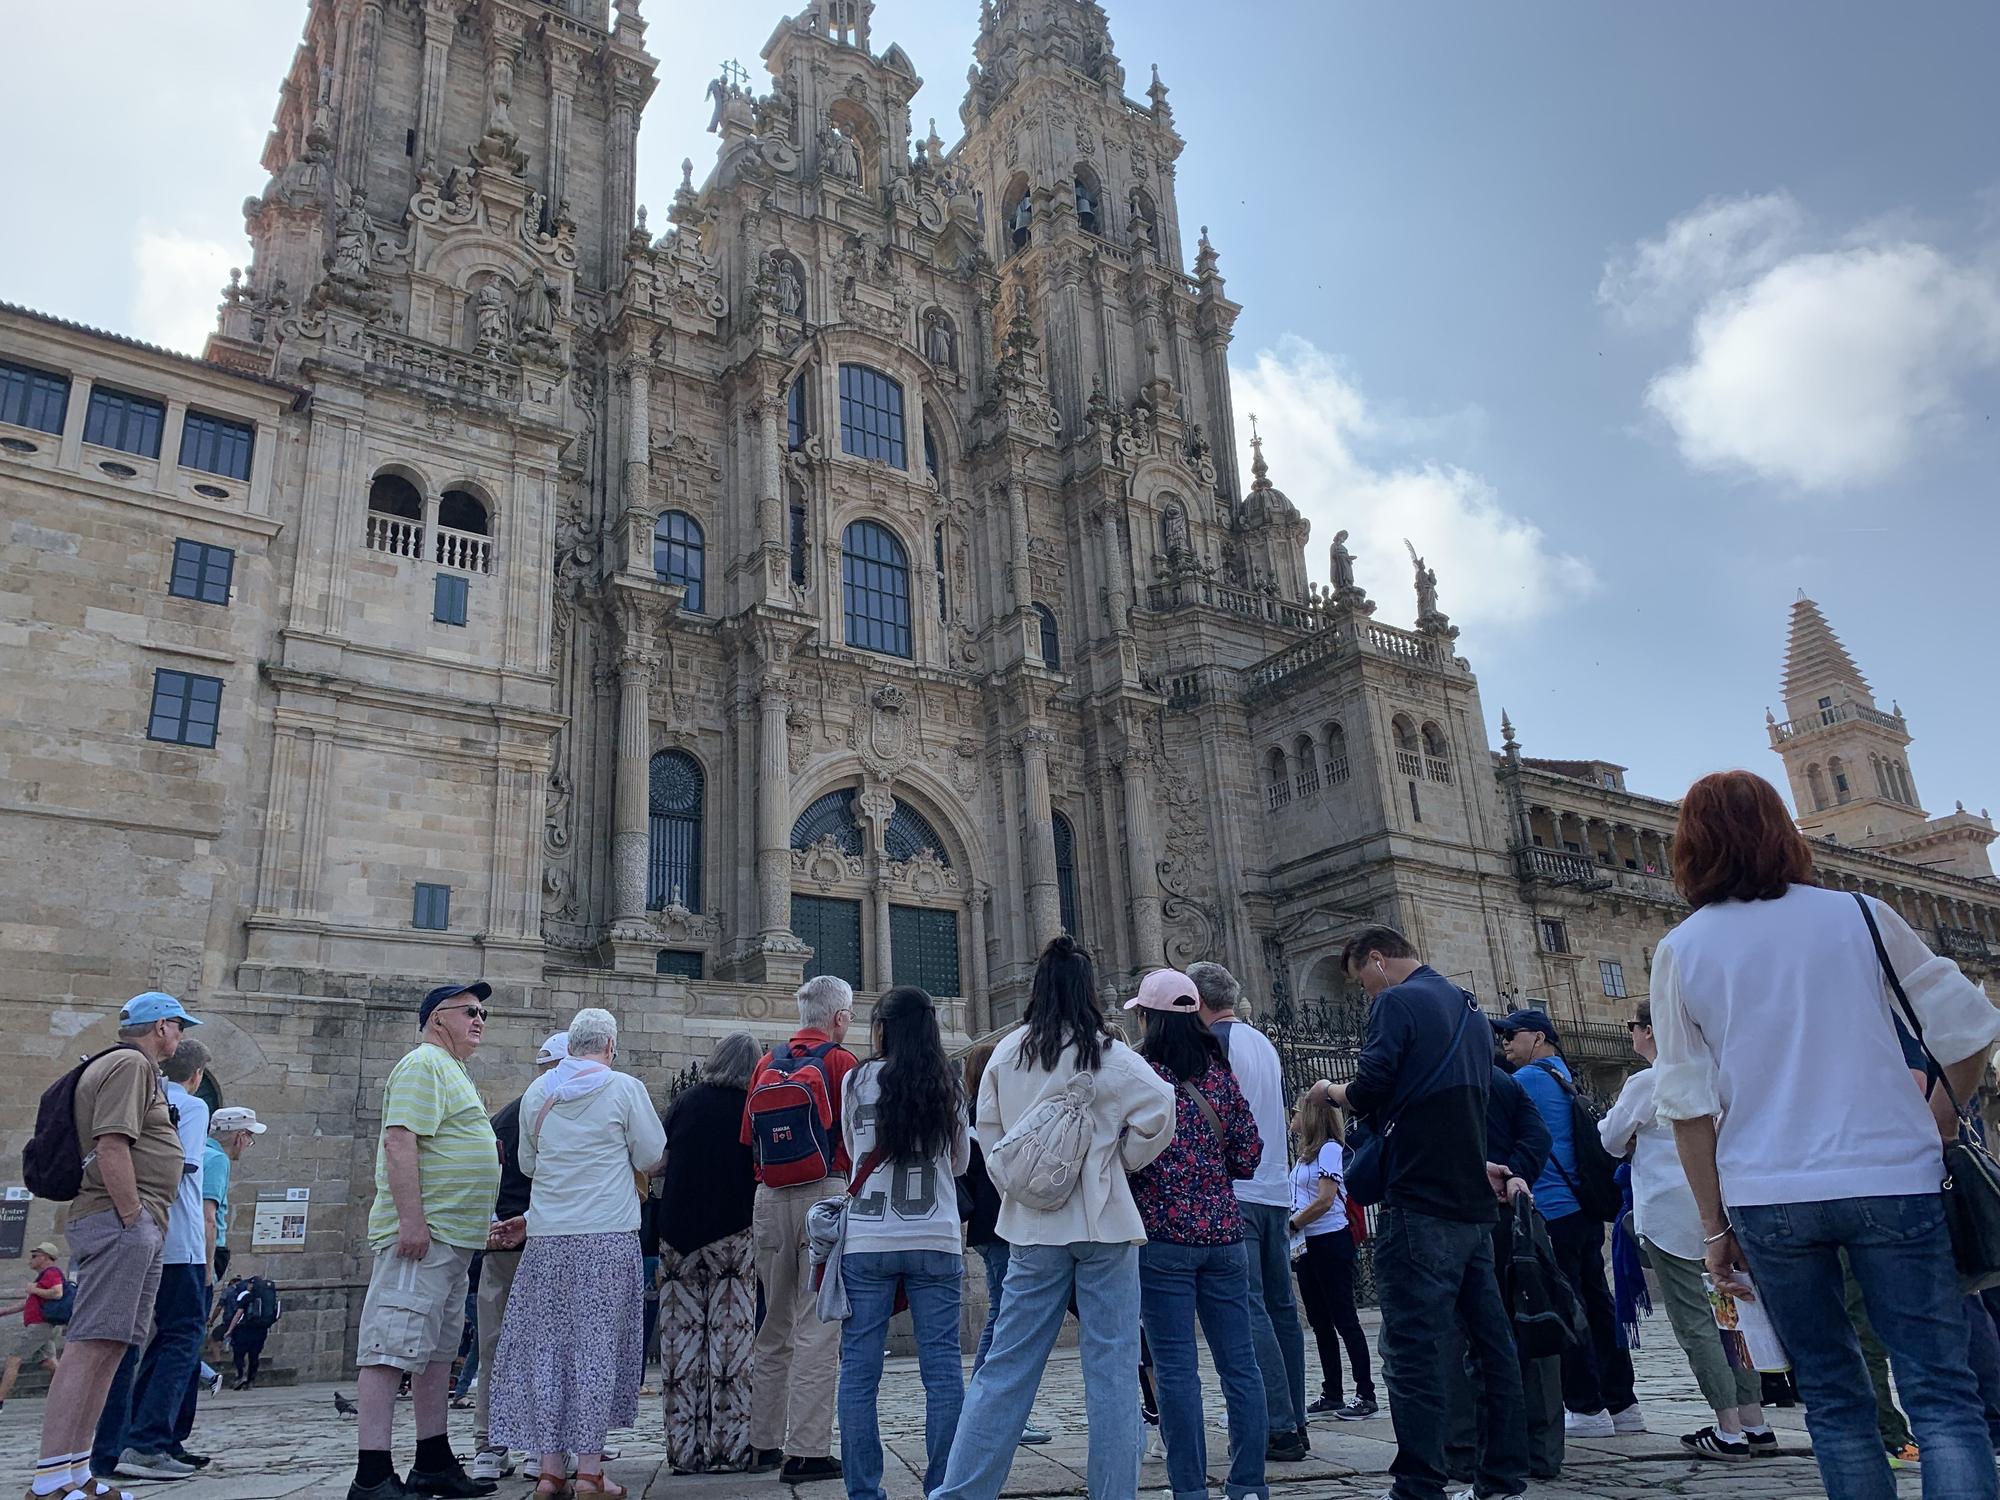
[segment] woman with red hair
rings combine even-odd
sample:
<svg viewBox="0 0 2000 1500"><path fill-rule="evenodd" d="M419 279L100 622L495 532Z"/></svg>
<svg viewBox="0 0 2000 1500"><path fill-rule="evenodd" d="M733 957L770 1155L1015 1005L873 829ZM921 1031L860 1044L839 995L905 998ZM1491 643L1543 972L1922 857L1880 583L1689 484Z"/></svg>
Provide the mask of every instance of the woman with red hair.
<svg viewBox="0 0 2000 1500"><path fill-rule="evenodd" d="M1934 955L1889 905L1814 885L1812 854L1774 788L1753 774L1735 770L1701 778L1682 801L1674 851L1674 880L1695 911L1659 945L1651 978L1659 1117L1670 1121L1702 1217L1706 1265L1720 1288L1761 1300L1792 1356L1823 1483L1832 1500L1892 1500L1896 1486L1875 1427L1875 1403L1857 1340L1845 1312L1839 1251L1845 1251L1876 1330L1888 1347L1922 1453L1925 1496L1995 1500L1997 1472L1968 1355L1968 1327L1941 1207L1942 1140L1956 1134L1956 1117L1942 1088L1928 1104L1906 1068L1886 968L1906 992L1928 1046L1961 1098L1970 1096L2000 1035L2000 1010L1948 960Z"/></svg>

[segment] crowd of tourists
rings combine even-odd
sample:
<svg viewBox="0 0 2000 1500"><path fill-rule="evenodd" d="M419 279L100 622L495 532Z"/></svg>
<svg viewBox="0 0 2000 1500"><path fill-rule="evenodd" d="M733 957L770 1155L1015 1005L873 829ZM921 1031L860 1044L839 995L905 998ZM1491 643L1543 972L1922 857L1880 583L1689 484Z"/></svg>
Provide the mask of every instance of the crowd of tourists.
<svg viewBox="0 0 2000 1500"><path fill-rule="evenodd" d="M1353 1074L1287 1095L1278 1050L1242 1013L1241 985L1219 963L1152 971L1107 1015L1090 953L1063 935L1039 955L1022 1024L953 1058L932 996L900 984L875 1000L862 1036L849 984L824 975L798 989L799 1028L780 1046L727 1034L664 1112L620 1061L616 1018L584 1008L536 1051L534 1081L489 1120L467 1067L485 1037L488 985L445 984L416 1009L420 1039L385 1082L358 1351L358 1458L349 1500L485 1496L519 1468L540 1500L625 1496L606 1471L611 1432L634 1425L652 1351L672 1472L770 1474L791 1485L839 1482L853 1500L885 1500L879 1397L892 1316L907 1308L924 1398L924 1491L930 1500L998 1500L1019 1447L1048 1440L1036 1394L1067 1319L1077 1326L1091 1496L1132 1496L1155 1435L1176 1500L1209 1494L1209 1369L1225 1416L1224 1493L1256 1497L1310 1452L1314 1419L1393 1424L1392 1500L1513 1496L1562 1469L1566 1440L1647 1432L1634 1384L1632 1331L1655 1288L1711 1420L1678 1440L1693 1459L1749 1463L1780 1453L1760 1373L1718 1326L1718 1308L1758 1306L1784 1347L1827 1494L1888 1500L1895 1463L1919 1463L1926 1495L1999 1499L2000 1336L1985 1298L1962 1293L1942 1196L1944 1159L2000 1040L2000 1009L1882 903L1817 887L1810 852L1769 784L1733 771L1702 779L1681 805L1674 875L1693 912L1661 942L1629 1029L1641 1069L1601 1114L1571 1069L1558 1023L1532 1005L1491 1021L1396 928L1371 924L1348 939L1340 963L1370 1003ZM25 1360L54 1371L32 1497L124 1500L117 1477L186 1478L204 1461L187 1451L211 1318L236 1338L238 1381L251 1380L279 1300L270 1282L240 1277L218 1297L230 1164L263 1128L247 1109L209 1110L196 1095L209 1058L178 1000L152 992L125 1005L119 1045L50 1090L31 1150L51 1196L68 1196L69 1272L53 1242L35 1248L0 1401ZM981 1258L987 1306L967 1375L959 1341L969 1246ZM446 1427L458 1361L476 1432L467 1466ZM1364 1243L1381 1312L1374 1350L1355 1305ZM399 1394L410 1398L417 1446L399 1470L391 1430ZM59 1360L50 1310L68 1320Z"/></svg>

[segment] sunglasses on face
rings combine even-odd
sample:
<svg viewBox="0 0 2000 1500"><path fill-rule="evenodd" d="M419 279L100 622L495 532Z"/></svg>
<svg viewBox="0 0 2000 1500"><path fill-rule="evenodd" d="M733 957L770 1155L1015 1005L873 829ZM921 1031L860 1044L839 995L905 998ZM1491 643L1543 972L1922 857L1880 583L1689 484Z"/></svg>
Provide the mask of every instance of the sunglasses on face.
<svg viewBox="0 0 2000 1500"><path fill-rule="evenodd" d="M457 1010L465 1012L469 1018L476 1021L483 1022L488 1018L489 1012L486 1008L475 1005L442 1007L447 1010Z"/></svg>

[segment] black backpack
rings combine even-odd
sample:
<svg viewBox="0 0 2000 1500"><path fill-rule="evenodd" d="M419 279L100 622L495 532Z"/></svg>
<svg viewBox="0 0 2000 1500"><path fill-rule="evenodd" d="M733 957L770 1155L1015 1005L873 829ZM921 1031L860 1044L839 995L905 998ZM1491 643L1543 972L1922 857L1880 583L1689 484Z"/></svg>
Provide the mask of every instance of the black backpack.
<svg viewBox="0 0 2000 1500"><path fill-rule="evenodd" d="M86 1058L48 1087L41 1095L33 1134L22 1150L22 1180L31 1193L46 1200L64 1202L73 1201L81 1190L85 1153L76 1127L76 1091L84 1072L98 1060L120 1050L138 1050L123 1042Z"/></svg>
<svg viewBox="0 0 2000 1500"><path fill-rule="evenodd" d="M249 1327L269 1329L280 1317L280 1306L275 1285L266 1278L256 1277L251 1280L245 1294L244 1323Z"/></svg>
<svg viewBox="0 0 2000 1500"><path fill-rule="evenodd" d="M1549 1074L1561 1086L1570 1106L1572 1144L1578 1167L1573 1176L1551 1151L1549 1163L1562 1176L1586 1216L1604 1224L1617 1221L1623 1209L1623 1195L1614 1175L1622 1159L1614 1156L1603 1146L1599 1129L1600 1113L1563 1074L1544 1059L1533 1064Z"/></svg>

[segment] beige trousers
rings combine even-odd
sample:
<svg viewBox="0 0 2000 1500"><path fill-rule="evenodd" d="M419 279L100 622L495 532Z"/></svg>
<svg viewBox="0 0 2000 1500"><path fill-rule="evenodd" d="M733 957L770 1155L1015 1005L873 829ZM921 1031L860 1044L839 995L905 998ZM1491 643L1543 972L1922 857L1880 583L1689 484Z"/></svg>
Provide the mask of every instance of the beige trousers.
<svg viewBox="0 0 2000 1500"><path fill-rule="evenodd" d="M756 1449L781 1449L789 1457L830 1457L842 1324L822 1322L817 1315L805 1234L807 1213L814 1202L844 1190L841 1178L828 1177L819 1182L780 1188L758 1186L754 1200L752 1231L758 1275L764 1290L766 1312L753 1347L750 1441Z"/></svg>
<svg viewBox="0 0 2000 1500"><path fill-rule="evenodd" d="M500 1251L490 1250L484 1253L476 1299L476 1316L479 1370L476 1388L475 1432L478 1446L486 1447L489 1430L489 1403L495 1352L500 1338L507 1303L522 1254L520 1250Z"/></svg>

